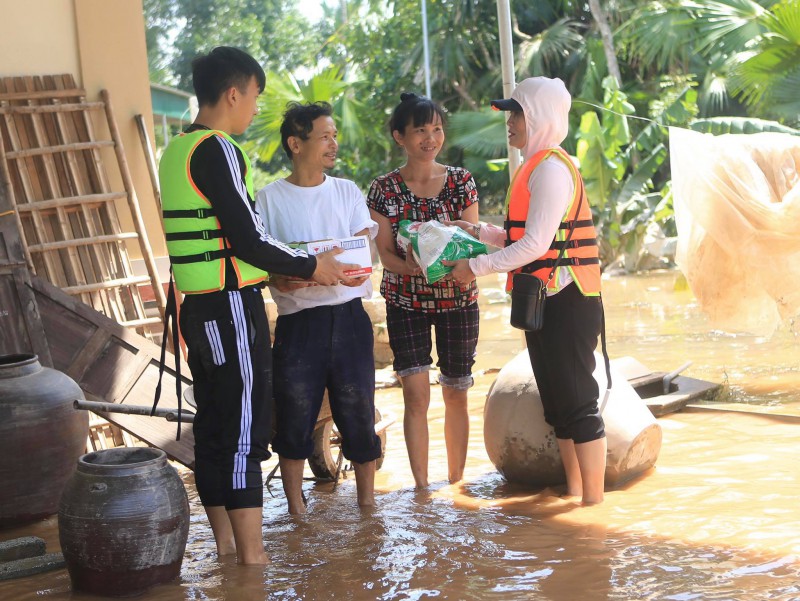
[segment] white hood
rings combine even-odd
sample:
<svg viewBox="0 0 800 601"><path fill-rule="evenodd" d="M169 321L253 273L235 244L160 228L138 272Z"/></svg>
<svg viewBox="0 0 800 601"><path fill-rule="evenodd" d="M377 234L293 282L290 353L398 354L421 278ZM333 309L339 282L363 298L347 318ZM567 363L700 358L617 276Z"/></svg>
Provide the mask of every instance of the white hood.
<svg viewBox="0 0 800 601"><path fill-rule="evenodd" d="M559 146L566 137L568 132L568 118L571 105L571 97L563 81L557 78L553 79L544 77L532 77L524 80L517 85L510 97L517 101L523 109L525 118L527 138L526 145L522 152L525 161L537 152L544 149Z"/></svg>

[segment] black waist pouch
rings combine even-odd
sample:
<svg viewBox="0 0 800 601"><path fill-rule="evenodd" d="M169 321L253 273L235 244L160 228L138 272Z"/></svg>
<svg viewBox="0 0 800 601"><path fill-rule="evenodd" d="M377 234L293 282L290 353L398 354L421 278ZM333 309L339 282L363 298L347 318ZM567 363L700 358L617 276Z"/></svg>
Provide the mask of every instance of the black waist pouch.
<svg viewBox="0 0 800 601"><path fill-rule="evenodd" d="M511 311L510 322L513 327L526 331L537 331L542 329L546 296L546 290L544 282L533 274L518 273L513 276L513 287L511 293Z"/></svg>

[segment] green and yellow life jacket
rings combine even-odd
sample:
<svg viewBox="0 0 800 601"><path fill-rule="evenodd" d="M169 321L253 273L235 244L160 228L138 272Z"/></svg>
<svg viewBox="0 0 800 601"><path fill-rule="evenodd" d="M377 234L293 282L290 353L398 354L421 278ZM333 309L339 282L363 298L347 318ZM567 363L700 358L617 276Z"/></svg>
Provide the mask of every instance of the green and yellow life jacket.
<svg viewBox="0 0 800 601"><path fill-rule="evenodd" d="M214 135L224 137L241 151L245 164L245 184L250 197L254 196L250 161L246 154L228 134L217 130L200 130L179 135L172 140L164 152L159 165L159 177L161 188L163 221L169 255L177 288L185 294L198 294L222 290L225 286L225 260L229 257L237 276L239 288L261 282L267 277L267 273L235 257L229 242L223 235L220 224L209 201L197 187L191 176L190 165L193 154L201 142Z"/></svg>

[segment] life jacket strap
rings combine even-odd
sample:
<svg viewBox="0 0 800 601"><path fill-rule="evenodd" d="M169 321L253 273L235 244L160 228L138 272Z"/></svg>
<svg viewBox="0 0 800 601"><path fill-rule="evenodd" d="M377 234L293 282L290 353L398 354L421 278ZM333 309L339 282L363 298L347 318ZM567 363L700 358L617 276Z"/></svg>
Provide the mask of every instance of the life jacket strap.
<svg viewBox="0 0 800 601"><path fill-rule="evenodd" d="M568 249L572 248L576 248L588 246L596 246L597 242L596 238L589 238L587 239L571 240L567 242L555 241L551 244L550 249L554 249L559 250L566 248Z"/></svg>
<svg viewBox="0 0 800 601"><path fill-rule="evenodd" d="M574 266L579 266L595 264L599 264L600 261L598 257L590 257L586 258L574 257L567 257L560 260L551 258L534 261L520 268L522 273L532 273L544 268L554 268L558 263L558 266L565 266L569 265Z"/></svg>
<svg viewBox="0 0 800 601"><path fill-rule="evenodd" d="M222 250L209 251L191 255L183 255L179 256L169 255L172 264L184 264L193 263L208 262L220 259L234 256L232 249L220 249Z"/></svg>
<svg viewBox="0 0 800 601"><path fill-rule="evenodd" d="M223 234L221 230L218 229L214 230L210 230L192 231L180 232L166 233L166 241L192 240L208 240L222 238Z"/></svg>
<svg viewBox="0 0 800 601"><path fill-rule="evenodd" d="M216 216L212 208L199 208L197 209L187 209L163 210L162 214L164 218L180 218L203 219Z"/></svg>
<svg viewBox="0 0 800 601"><path fill-rule="evenodd" d="M572 220L561 222L558 229L568 229L593 226L593 222L590 218L586 220Z"/></svg>

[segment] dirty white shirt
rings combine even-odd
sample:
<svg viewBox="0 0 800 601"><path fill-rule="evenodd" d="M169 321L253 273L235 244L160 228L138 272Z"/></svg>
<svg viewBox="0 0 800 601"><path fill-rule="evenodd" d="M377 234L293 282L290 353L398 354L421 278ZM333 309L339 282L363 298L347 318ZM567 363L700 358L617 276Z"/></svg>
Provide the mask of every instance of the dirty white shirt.
<svg viewBox="0 0 800 601"><path fill-rule="evenodd" d="M319 186L304 187L298 186L281 179L269 184L258 192L255 199L257 211L263 222L267 233L274 238L286 242L304 242L335 238L347 238L367 228L370 239L374 239L378 231L378 224L371 219L364 195L353 181L327 176ZM309 286L289 292L280 292L274 287L269 288L277 306L279 315L292 314L308 308L345 303L356 298L370 299L372 295L372 286L369 278L359 287L350 287L339 284L335 286Z"/></svg>

